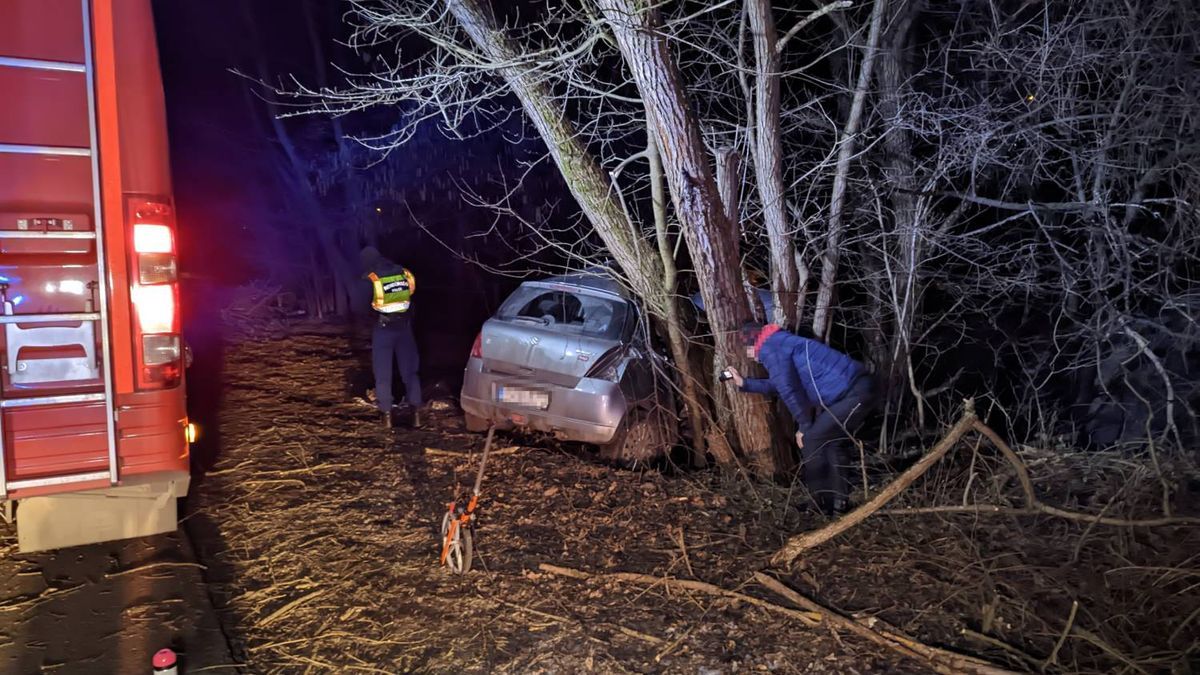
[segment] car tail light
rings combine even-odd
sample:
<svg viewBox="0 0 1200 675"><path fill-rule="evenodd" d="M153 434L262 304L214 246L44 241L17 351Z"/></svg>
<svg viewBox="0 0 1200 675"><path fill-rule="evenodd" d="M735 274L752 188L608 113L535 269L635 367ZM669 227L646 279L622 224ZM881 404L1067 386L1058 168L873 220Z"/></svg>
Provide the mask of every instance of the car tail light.
<svg viewBox="0 0 1200 675"><path fill-rule="evenodd" d="M132 249L130 293L134 307L138 369L138 389L160 389L179 385L183 369L183 352L180 336L180 319L173 209L164 200L134 199L128 204Z"/></svg>
<svg viewBox="0 0 1200 675"><path fill-rule="evenodd" d="M476 338L474 342L470 353L470 357L475 358L482 358L482 332Z"/></svg>
<svg viewBox="0 0 1200 675"><path fill-rule="evenodd" d="M584 377L595 379L601 379L614 382L619 382L622 374L622 367L625 351L623 347L614 347L603 354Z"/></svg>

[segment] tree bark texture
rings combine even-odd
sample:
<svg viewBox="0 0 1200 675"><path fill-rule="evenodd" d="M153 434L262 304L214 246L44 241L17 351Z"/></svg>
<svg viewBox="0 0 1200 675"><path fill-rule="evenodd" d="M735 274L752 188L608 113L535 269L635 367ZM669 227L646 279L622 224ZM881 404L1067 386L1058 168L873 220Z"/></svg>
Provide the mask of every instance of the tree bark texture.
<svg viewBox="0 0 1200 675"><path fill-rule="evenodd" d="M845 228L844 217L846 194L851 162L857 147L857 138L863 115L867 90L870 82L883 20L883 12L888 0L875 0L870 20L868 42L865 47L850 109L839 139L838 157L832 189L825 250L822 257L821 274L812 326L815 335L822 336L827 334L830 324L831 307L838 270L841 243Z"/></svg>
<svg viewBox="0 0 1200 675"><path fill-rule="evenodd" d="M668 296L666 320L669 344L679 373L684 402L692 435L693 465L702 468L707 464L705 452L705 409L699 396L695 374L689 359L688 346L680 314L679 300L675 296L678 274L668 230L667 205L661 161L654 135L648 129L646 150L649 166L649 177L657 247L664 268L663 285Z"/></svg>
<svg viewBox="0 0 1200 675"><path fill-rule="evenodd" d="M698 125L684 95L680 73L665 41L652 0L600 0L599 6L611 26L619 48L644 100L650 124L662 157L664 172L704 300L708 321L713 330L717 359L743 368L748 365L737 338L739 325L751 317L744 295L738 250L739 233L725 214ZM758 475L771 475L783 468L773 452L766 402L736 393L731 383L726 383L740 447Z"/></svg>
<svg viewBox="0 0 1200 675"><path fill-rule="evenodd" d="M780 56L776 47L777 35L770 0L747 0L746 6L755 54L755 73L754 108L756 128L753 151L756 178L762 204L764 223L768 236L771 260L771 278L773 309L771 320L784 327L793 328L797 322L799 283L794 241L788 226L783 177L783 154L780 123Z"/></svg>
<svg viewBox="0 0 1200 675"><path fill-rule="evenodd" d="M471 39L490 61L499 65L497 71L517 97L529 118L546 144L569 188L586 216L627 277L635 293L643 298L652 313L661 318L666 318L669 299L662 286L663 272L661 260L634 228L622 209L609 176L583 144L581 135L540 75L522 57L521 49L498 25L490 9L476 0L446 0L447 7Z"/></svg>

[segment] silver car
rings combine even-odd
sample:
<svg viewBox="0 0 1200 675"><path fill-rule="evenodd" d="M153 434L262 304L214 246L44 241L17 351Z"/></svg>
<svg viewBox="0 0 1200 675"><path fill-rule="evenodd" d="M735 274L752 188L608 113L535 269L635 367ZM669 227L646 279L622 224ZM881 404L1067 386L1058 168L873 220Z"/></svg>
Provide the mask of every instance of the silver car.
<svg viewBox="0 0 1200 675"><path fill-rule="evenodd" d="M484 325L467 364L461 398L468 429L481 432L494 423L499 428L519 427L552 434L561 439L599 445L602 458L625 464L648 460L667 452L677 440L678 429L665 361L647 342L648 331L641 312L622 287L606 274L588 272L523 283Z"/></svg>

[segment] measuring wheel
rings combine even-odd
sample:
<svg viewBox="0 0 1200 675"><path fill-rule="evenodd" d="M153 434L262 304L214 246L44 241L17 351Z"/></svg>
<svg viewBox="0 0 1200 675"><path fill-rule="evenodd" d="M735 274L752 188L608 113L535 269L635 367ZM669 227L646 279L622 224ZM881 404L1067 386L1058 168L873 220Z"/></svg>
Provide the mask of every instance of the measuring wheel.
<svg viewBox="0 0 1200 675"><path fill-rule="evenodd" d="M447 511L443 516L441 527L441 539L443 543L443 562L454 574L464 574L470 570L472 562L473 545L471 528L469 524L464 524L462 517L463 511L457 507L454 511L455 517L451 518L451 512Z"/></svg>
<svg viewBox="0 0 1200 675"><path fill-rule="evenodd" d="M456 574L464 574L470 570L473 556L473 542L472 531L475 510L479 502L481 486L485 468L494 437L495 428L493 425L488 431L480 464L470 499L464 508L457 499L447 504L447 509L443 516L440 531L442 545L440 559L440 563Z"/></svg>

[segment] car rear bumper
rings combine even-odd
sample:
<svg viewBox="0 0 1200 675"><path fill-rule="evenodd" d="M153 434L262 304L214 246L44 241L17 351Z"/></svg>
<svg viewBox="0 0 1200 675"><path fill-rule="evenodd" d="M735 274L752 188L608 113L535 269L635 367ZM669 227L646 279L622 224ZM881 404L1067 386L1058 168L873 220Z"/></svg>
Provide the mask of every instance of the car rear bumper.
<svg viewBox="0 0 1200 675"><path fill-rule="evenodd" d="M547 384L527 378L483 371L481 359L471 358L465 371L460 403L466 413L498 425L512 425L553 434L560 439L595 444L605 444L613 439L626 411L626 400L617 383L596 379L584 378L572 389ZM550 392L550 403L547 410L539 410L498 402L496 396L497 386L518 386L535 387Z"/></svg>

